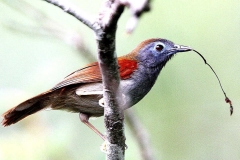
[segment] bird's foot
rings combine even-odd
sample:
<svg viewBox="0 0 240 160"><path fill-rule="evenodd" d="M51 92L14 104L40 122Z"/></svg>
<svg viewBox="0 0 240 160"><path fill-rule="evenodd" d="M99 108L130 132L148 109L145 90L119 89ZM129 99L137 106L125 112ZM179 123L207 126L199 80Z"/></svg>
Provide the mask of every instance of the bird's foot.
<svg viewBox="0 0 240 160"><path fill-rule="evenodd" d="M99 101L99 105L102 107L104 107L104 101L105 103L104 98L101 98Z"/></svg>
<svg viewBox="0 0 240 160"><path fill-rule="evenodd" d="M107 144L106 140L105 140L100 147L100 149L103 153L107 153Z"/></svg>
<svg viewBox="0 0 240 160"><path fill-rule="evenodd" d="M119 101L121 106L126 105L126 97L123 93L121 99L118 100L118 103ZM105 106L105 103L104 98L101 98L98 103L99 103L100 106L103 107Z"/></svg>
<svg viewBox="0 0 240 160"><path fill-rule="evenodd" d="M107 140L105 140L100 147L100 150L104 153L108 152L107 151ZM127 151L128 147L125 143L125 151L126 149Z"/></svg>

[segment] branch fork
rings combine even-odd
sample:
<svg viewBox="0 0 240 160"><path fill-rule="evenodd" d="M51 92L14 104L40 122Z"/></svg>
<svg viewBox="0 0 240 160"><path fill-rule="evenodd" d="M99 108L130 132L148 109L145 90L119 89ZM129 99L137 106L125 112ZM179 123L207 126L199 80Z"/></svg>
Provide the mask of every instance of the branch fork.
<svg viewBox="0 0 240 160"><path fill-rule="evenodd" d="M102 76L104 92L104 119L106 130L106 151L108 160L115 159L119 160L124 159L125 148L124 121L124 115L123 111L120 107L121 102L117 99L120 99L118 95L120 94L118 90L120 82L120 78L118 70L117 56L115 50L115 38L118 20L123 12L125 5L131 10L134 21L133 26L130 25L131 31L128 32L132 32L136 25L138 18L144 12L148 10L149 6L149 0L141 0L141 6L138 1L128 0L106 0L102 9L96 19L77 9L72 5L66 1L58 0L44 0L60 8L67 13L73 16L91 29L95 32L97 45L98 49L98 60Z"/></svg>

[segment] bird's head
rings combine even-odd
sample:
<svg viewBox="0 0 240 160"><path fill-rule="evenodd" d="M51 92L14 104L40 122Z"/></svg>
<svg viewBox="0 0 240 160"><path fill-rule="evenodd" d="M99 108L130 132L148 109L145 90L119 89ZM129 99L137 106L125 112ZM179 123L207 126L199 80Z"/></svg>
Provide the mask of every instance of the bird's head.
<svg viewBox="0 0 240 160"><path fill-rule="evenodd" d="M165 39L150 39L145 41L144 41L137 46L132 52L132 53L138 62L146 67L154 67L158 66L163 67L172 56L179 52L185 52L193 50L189 47L181 45L177 45L170 41Z"/></svg>

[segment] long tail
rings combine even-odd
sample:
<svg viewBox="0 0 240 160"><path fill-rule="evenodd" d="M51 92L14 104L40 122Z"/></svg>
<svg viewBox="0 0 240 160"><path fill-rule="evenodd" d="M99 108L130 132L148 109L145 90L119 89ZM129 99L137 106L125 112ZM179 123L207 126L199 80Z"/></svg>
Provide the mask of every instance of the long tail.
<svg viewBox="0 0 240 160"><path fill-rule="evenodd" d="M3 114L2 117L3 115L2 125L4 126L8 126L17 122L28 116L37 112L47 107L49 103L49 98L48 98L51 91L47 91L47 92L41 94L25 101L15 107L10 109Z"/></svg>

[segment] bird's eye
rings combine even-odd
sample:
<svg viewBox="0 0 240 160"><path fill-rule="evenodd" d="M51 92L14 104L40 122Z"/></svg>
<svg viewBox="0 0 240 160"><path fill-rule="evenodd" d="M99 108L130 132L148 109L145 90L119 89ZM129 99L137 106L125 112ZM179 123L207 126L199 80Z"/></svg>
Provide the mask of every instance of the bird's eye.
<svg viewBox="0 0 240 160"><path fill-rule="evenodd" d="M161 51L165 48L164 47L162 44L157 44L155 47L156 50L160 52Z"/></svg>

